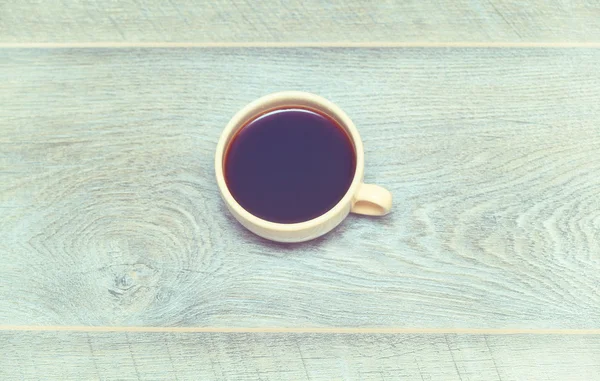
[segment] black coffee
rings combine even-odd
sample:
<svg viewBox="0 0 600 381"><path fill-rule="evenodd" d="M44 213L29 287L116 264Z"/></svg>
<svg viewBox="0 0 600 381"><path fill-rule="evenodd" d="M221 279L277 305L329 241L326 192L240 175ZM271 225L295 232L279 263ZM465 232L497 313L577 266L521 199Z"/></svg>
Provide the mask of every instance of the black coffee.
<svg viewBox="0 0 600 381"><path fill-rule="evenodd" d="M324 214L339 202L347 191L355 174L356 160L353 145L344 129L330 118L314 111L297 108L275 110L262 115L247 123L232 139L225 156L224 172L227 185L232 195L241 206L252 214L269 221L281 223L294 223L306 221Z"/></svg>

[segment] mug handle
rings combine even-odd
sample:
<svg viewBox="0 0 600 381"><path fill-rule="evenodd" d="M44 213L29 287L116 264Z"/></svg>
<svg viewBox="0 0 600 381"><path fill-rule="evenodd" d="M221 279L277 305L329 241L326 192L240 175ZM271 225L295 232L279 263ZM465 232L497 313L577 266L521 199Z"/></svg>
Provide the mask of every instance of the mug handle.
<svg viewBox="0 0 600 381"><path fill-rule="evenodd" d="M358 191L355 197L351 211L353 213L372 216L382 216L389 213L392 205L392 195L389 191L382 187L377 185L362 183L359 187Z"/></svg>

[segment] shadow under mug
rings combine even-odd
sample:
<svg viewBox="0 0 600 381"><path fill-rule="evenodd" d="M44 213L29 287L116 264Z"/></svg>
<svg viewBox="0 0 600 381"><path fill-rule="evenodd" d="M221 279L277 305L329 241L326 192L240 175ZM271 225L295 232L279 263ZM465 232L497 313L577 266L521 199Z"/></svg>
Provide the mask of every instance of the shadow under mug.
<svg viewBox="0 0 600 381"><path fill-rule="evenodd" d="M342 222L350 212L373 216L381 216L389 213L392 203L392 196L389 191L379 186L363 183L364 169L364 153L362 141L355 126L348 116L337 106L331 102L321 97L310 93L295 91L286 91L267 95L256 100L246 106L233 116L225 128L218 142L215 159L215 169L217 182L223 199L226 205L235 218L245 227L254 233L267 239L280 242L300 242L310 240L325 234L330 231ZM315 110L325 114L337 122L349 135L353 145L356 157L356 168L354 176L348 190L339 202L327 212L313 219L297 223L277 223L265 220L254 215L243 208L233 197L226 184L224 172L224 162L226 150L236 133L249 122L258 116L272 110L287 107L302 107Z"/></svg>

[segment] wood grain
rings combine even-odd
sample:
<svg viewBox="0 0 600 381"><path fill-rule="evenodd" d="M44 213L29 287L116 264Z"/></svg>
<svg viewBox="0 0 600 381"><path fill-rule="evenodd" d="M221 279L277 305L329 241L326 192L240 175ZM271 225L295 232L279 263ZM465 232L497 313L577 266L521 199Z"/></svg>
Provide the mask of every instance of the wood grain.
<svg viewBox="0 0 600 381"><path fill-rule="evenodd" d="M38 378L68 380L332 380L396 380L497 381L539 380L558 381L589 381L600 380L600 338L596 336L579 337L573 336L522 335L508 336L450 335L343 335L233 334L69 333L22 333L0 332L0 377L6 381Z"/></svg>
<svg viewBox="0 0 600 381"><path fill-rule="evenodd" d="M315 42L432 41L439 42L474 41L478 42L509 41L545 42L584 41L600 42L600 5L594 0L560 0L517 2L495 0L395 1L350 0L341 2L313 0L270 1L223 0L199 2L177 0L163 1L156 0L105 2L95 0L71 1L49 0L22 0L0 2L0 42L140 42Z"/></svg>
<svg viewBox="0 0 600 381"><path fill-rule="evenodd" d="M5 325L106 325L254 327L600 328L600 66L600 49L549 49L256 49L36 50L0 50L0 291L0 322ZM213 176L213 154L221 129L239 108L262 94L285 89L309 90L331 99L347 111L362 133L366 151L366 180L390 188L396 201L394 213L381 219L350 216L338 229L321 239L300 245L278 245L261 240L241 228L223 208Z"/></svg>

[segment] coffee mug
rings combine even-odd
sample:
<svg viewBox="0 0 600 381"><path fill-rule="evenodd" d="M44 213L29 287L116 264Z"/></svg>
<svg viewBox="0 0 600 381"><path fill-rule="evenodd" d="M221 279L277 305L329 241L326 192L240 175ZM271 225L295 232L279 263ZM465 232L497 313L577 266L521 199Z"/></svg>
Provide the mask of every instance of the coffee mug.
<svg viewBox="0 0 600 381"><path fill-rule="evenodd" d="M348 116L337 106L324 98L310 93L295 91L285 91L264 96L250 103L233 116L225 128L218 142L215 159L215 168L217 183L222 197L228 209L241 224L253 233L270 240L281 242L300 242L310 240L326 234L342 222L350 212L372 216L381 216L389 213L392 203L392 194L381 186L363 183L364 167L364 158L363 143L355 126ZM289 223L274 222L253 214L240 204L229 187L226 175L226 156L231 143L244 128L262 116L274 111L290 109L307 110L330 120L343 130L351 145L354 153L354 174L349 177L347 189L339 201L322 214L305 221ZM286 128L285 124L276 128ZM269 199L261 201L269 203Z"/></svg>

